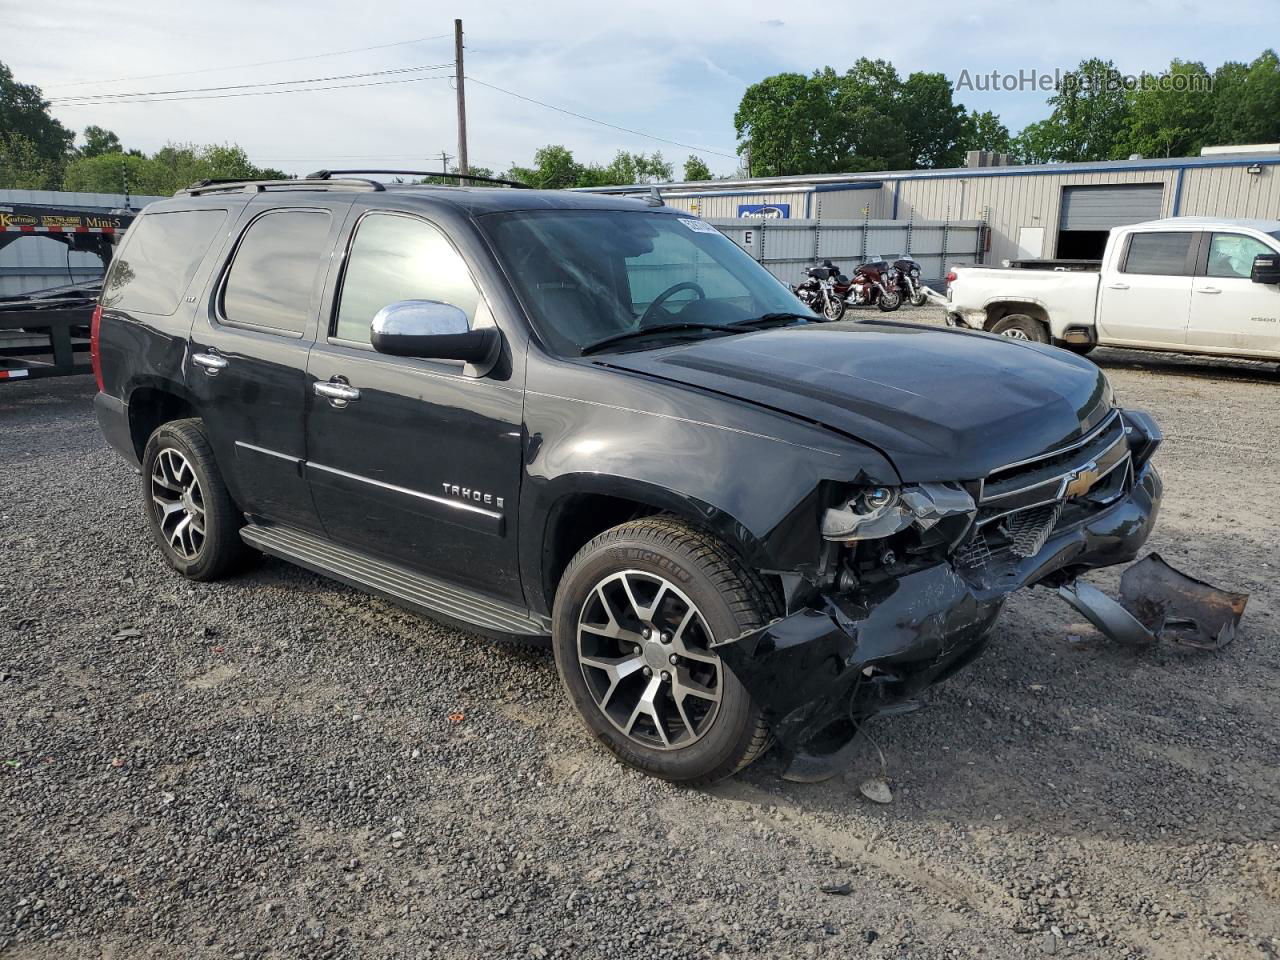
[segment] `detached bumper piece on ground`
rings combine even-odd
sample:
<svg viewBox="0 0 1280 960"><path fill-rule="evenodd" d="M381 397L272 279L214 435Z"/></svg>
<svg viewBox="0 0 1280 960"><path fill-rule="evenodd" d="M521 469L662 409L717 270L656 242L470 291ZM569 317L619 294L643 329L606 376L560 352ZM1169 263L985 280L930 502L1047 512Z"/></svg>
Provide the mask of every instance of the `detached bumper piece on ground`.
<svg viewBox="0 0 1280 960"><path fill-rule="evenodd" d="M1117 602L1090 584L1078 581L1061 585L1058 593L1108 637L1121 644L1136 648L1149 647L1162 638L1179 645L1202 650L1219 650L1233 641L1249 595L1225 591L1182 573L1169 565L1155 552L1125 571L1121 579L1121 600Z"/></svg>

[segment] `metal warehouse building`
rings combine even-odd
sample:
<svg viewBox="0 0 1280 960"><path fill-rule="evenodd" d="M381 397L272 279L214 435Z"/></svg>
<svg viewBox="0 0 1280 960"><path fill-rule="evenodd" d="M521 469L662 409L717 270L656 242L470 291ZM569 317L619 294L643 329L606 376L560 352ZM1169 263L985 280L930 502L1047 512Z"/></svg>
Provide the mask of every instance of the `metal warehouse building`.
<svg viewBox="0 0 1280 960"><path fill-rule="evenodd" d="M710 181L667 184L660 188L666 202L716 221L767 218L767 227L786 219L807 222L815 233L814 254L822 252L817 232L834 220L849 228L861 220L868 236L872 230L902 232L903 224L979 224L979 243L963 253L955 246L947 264L965 262L997 263L1018 257L1100 258L1108 231L1114 226L1179 215L1280 219L1280 144L1254 147L1211 148L1201 157L1013 166L969 166L961 168ZM594 188L600 192L644 194L652 188L650 186ZM905 252L905 248L891 250L882 243L870 251L879 254ZM865 238L859 251L850 250L848 256L869 250ZM970 163L986 159L973 154Z"/></svg>

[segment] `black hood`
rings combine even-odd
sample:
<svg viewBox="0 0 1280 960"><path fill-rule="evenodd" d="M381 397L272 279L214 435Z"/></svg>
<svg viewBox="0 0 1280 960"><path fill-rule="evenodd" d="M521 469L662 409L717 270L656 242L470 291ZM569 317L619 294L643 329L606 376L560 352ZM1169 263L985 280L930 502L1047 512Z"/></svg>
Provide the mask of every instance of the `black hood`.
<svg viewBox="0 0 1280 960"><path fill-rule="evenodd" d="M1110 406L1110 391L1104 375L1090 362L1065 350L986 335L901 323L816 324L708 339L664 349L600 356L598 362L738 398L814 422L879 448L894 464L905 482L978 479L997 467L1041 454L1082 435L1098 422Z"/></svg>

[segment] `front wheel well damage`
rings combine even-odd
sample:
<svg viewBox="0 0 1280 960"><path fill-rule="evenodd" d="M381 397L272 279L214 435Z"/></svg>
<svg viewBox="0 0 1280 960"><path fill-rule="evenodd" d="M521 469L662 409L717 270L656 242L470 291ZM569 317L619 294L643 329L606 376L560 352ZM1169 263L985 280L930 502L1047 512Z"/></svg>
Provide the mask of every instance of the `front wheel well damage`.
<svg viewBox="0 0 1280 960"><path fill-rule="evenodd" d="M647 517L666 516L715 536L742 559L745 567L751 568L738 547L704 524L670 510L629 498L593 493L582 493L568 496L557 502L547 522L542 568L543 578L542 590L548 610L552 608L557 588L564 571L581 548L601 533L626 522ZM781 586L778 576L757 571L775 597L781 599Z"/></svg>

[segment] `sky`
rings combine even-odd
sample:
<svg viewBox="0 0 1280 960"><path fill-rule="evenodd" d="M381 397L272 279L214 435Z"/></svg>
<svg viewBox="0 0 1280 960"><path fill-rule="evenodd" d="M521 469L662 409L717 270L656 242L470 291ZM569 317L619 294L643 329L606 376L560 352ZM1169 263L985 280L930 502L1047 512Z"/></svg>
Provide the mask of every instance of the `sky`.
<svg viewBox="0 0 1280 960"><path fill-rule="evenodd" d="M843 72L860 56L888 59L904 75L917 70L943 72L954 84L981 74L1068 70L1085 57L1111 58L1122 72L1160 71L1175 57L1215 66L1226 60L1252 60L1266 45L1265 34L1240 25L1274 22L1275 0L1234 0L1231 17L1207 17L1204 5L1180 0L1052 0L936 2L804 5L720 0L629 4L538 2L445 4L426 0L366 0L362 3L151 0L60 0L56 3L0 0L0 57L22 82L40 85L60 121L77 131L92 123L114 130L125 145L150 152L169 142L238 143L255 163L297 173L362 165L438 169L441 151L457 155L452 29L455 16L464 20L470 162L498 170L529 162L537 147L551 142L568 146L579 161L607 163L618 149L661 154L679 166L691 152L700 155L718 176L736 170L733 114L745 88L770 74L830 67ZM192 94L211 98L169 102L90 102L53 99L330 78L310 85L379 84L349 89L245 96L237 89ZM1044 90L957 90L956 99L972 109L995 110L1013 132L1047 113ZM546 108L482 85L480 81L634 132L628 133Z"/></svg>

